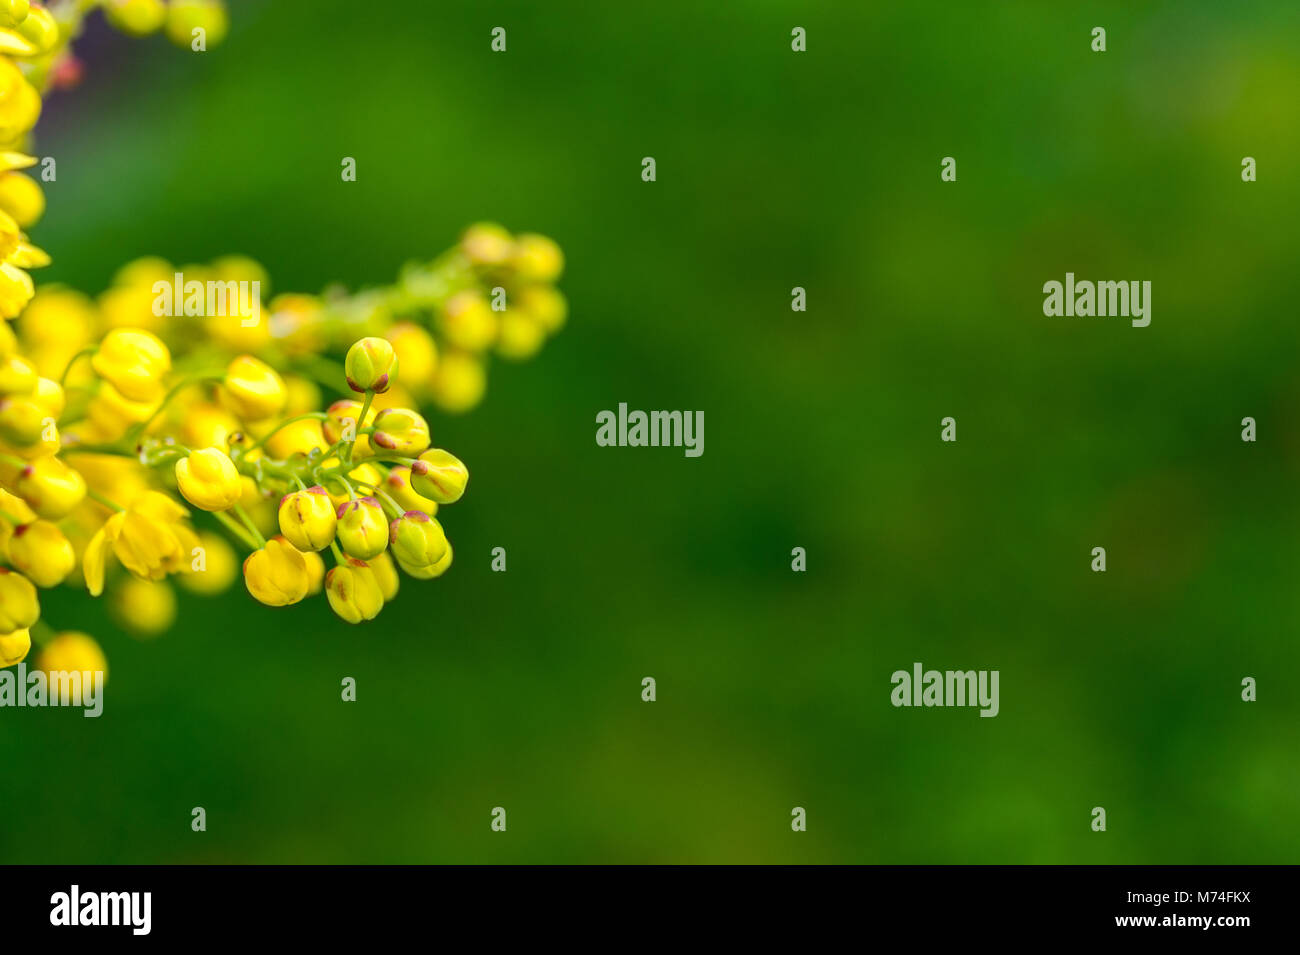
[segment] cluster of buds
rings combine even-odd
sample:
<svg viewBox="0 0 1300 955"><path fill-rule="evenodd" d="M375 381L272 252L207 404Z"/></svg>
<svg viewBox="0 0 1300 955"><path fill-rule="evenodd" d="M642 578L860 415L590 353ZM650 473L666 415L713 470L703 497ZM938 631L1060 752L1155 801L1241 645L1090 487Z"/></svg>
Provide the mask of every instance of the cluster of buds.
<svg viewBox="0 0 1300 955"><path fill-rule="evenodd" d="M433 447L423 409L464 412L482 400L489 357L528 359L563 325L568 306L555 285L564 265L559 246L545 237L478 223L435 260L407 265L393 285L350 293L333 287L318 295L283 293L262 302L270 282L259 264L241 256L177 268L158 258L138 259L119 270L110 288L93 298L60 286L35 287L27 271L50 262L24 233L43 214L45 199L35 179L18 171L36 164L28 143L46 91L74 83L81 71L70 47L88 13L101 7L109 23L134 36L162 30L178 44L215 43L226 33L226 9L216 0L0 0L0 667L22 662L36 640L44 669L105 670L104 654L90 635L53 629L42 615L41 592L65 585L108 596L113 614L140 635L163 632L176 616L175 584L202 596L226 592L242 572L246 590L263 605L286 606L323 591L337 616L353 624L371 619L397 594L401 572L420 581L442 576L452 564L452 550L437 514L465 493L468 470L451 452Z"/></svg>

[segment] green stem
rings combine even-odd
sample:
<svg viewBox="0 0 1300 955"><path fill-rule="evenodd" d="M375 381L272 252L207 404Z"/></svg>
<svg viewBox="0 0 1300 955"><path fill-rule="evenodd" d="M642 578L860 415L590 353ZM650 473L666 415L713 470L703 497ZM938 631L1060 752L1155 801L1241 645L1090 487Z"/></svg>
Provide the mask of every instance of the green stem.
<svg viewBox="0 0 1300 955"><path fill-rule="evenodd" d="M231 509L234 511L251 534L255 540L259 542L259 547L263 547L267 544L265 539L245 511L240 503L235 503Z"/></svg>
<svg viewBox="0 0 1300 955"><path fill-rule="evenodd" d="M254 540L250 539L246 531L225 512L213 512L214 515L222 524L229 531L246 546L253 550L259 549L257 544Z"/></svg>
<svg viewBox="0 0 1300 955"><path fill-rule="evenodd" d="M116 512L121 512L125 509L106 497L91 489L87 489L86 493L87 497Z"/></svg>
<svg viewBox="0 0 1300 955"><path fill-rule="evenodd" d="M74 364L82 358L94 354L98 349L98 345L93 345L85 348L75 354L68 362L60 378L59 382L61 386L65 385L69 374Z"/></svg>

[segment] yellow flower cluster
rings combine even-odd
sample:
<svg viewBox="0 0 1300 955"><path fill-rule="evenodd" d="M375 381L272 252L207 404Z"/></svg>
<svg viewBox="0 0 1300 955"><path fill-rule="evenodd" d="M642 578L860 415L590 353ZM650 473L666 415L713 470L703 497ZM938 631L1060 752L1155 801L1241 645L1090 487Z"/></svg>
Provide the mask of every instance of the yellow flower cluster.
<svg viewBox="0 0 1300 955"><path fill-rule="evenodd" d="M455 246L434 260L407 266L393 285L350 293L266 295L270 281L258 263L238 255L180 268L156 257L132 261L95 299L58 285L35 288L27 271L50 261L24 234L44 212L44 198L35 180L17 171L35 164L27 142L46 90L75 82L81 71L70 46L86 14L99 6L112 25L134 36L160 30L185 46L200 32L213 44L226 33L226 11L218 0L73 0L42 5L26 0L0 0L0 663L3 667L23 661L37 638L43 668L104 669L103 653L92 638L76 631L55 633L42 618L40 591L68 584L108 598L112 613L138 635L158 634L169 627L177 611L172 582L202 595L226 592L241 571L232 539L247 550L241 573L251 597L268 606L289 606L321 591L336 614L352 624L371 619L398 593L400 571L421 581L441 576L452 565L452 548L436 515L464 494L469 471L453 453L434 447L422 408L465 411L482 400L490 355L519 360L532 356L566 321L567 303L555 286L564 266L560 249L551 239L483 223L470 227Z"/></svg>

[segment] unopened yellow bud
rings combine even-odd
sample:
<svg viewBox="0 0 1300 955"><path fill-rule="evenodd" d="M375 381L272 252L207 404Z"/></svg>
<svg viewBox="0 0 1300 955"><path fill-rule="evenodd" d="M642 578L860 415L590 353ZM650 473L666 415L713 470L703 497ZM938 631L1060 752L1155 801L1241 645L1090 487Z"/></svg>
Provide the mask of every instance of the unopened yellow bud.
<svg viewBox="0 0 1300 955"><path fill-rule="evenodd" d="M321 421L313 418L304 418L278 428L266 442L267 451L274 457L282 459L288 458L295 454L307 455L314 450L324 450L328 445L324 438Z"/></svg>
<svg viewBox="0 0 1300 955"><path fill-rule="evenodd" d="M453 557L453 549L449 542L445 553L440 560L431 565L421 566L398 561L399 565L404 572L415 578L424 580L437 578L443 575L451 566Z"/></svg>
<svg viewBox="0 0 1300 955"><path fill-rule="evenodd" d="M536 234L520 234L515 241L510 258L510 265L522 280L549 283L558 279L563 270L564 262L563 254L558 245L548 237Z"/></svg>
<svg viewBox="0 0 1300 955"><path fill-rule="evenodd" d="M82 501L86 493L86 483L79 472L65 464L60 458L51 456L34 460L20 472L13 489L15 494L23 499L36 514L46 519L57 520L67 515Z"/></svg>
<svg viewBox="0 0 1300 955"><path fill-rule="evenodd" d="M397 373L397 357L393 345L384 338L367 337L357 341L349 348L345 360L345 373L349 387L356 392L373 391L377 393L386 392Z"/></svg>
<svg viewBox="0 0 1300 955"><path fill-rule="evenodd" d="M439 326L451 345L469 351L481 351L491 345L497 336L497 320L486 298L478 290L470 289L456 293L448 300L439 316Z"/></svg>
<svg viewBox="0 0 1300 955"><path fill-rule="evenodd" d="M303 554L308 569L309 585L309 595L319 594L323 588L325 572L325 565L320 553L310 551Z"/></svg>
<svg viewBox="0 0 1300 955"><path fill-rule="evenodd" d="M242 485L238 471L228 455L216 447L191 452L188 457L178 460L175 465L175 475L180 493L194 506L207 511L224 511L238 503L242 494Z"/></svg>
<svg viewBox="0 0 1300 955"><path fill-rule="evenodd" d="M114 618L127 629L140 636L150 637L163 633L174 623L177 613L177 604L175 592L168 582L156 582L130 577L114 585L110 607Z"/></svg>
<svg viewBox="0 0 1300 955"><path fill-rule="evenodd" d="M98 375L112 384L123 397L133 402L150 402L159 399L164 391L163 378L171 368L170 353L166 345L153 333L137 328L115 328L105 336L92 359L92 366Z"/></svg>
<svg viewBox="0 0 1300 955"><path fill-rule="evenodd" d="M337 523L335 508L324 487L318 485L285 495L282 499L278 511L279 528L284 537L300 551L317 551L329 545L334 540Z"/></svg>
<svg viewBox="0 0 1300 955"><path fill-rule="evenodd" d="M442 559L448 546L446 535L438 521L421 511L408 511L390 523L390 544L394 555L404 566L425 567L435 564Z"/></svg>
<svg viewBox="0 0 1300 955"><path fill-rule="evenodd" d="M340 399L329 406L326 412L327 417L322 423L322 429L325 440L332 445L350 436L357 440L353 448L353 459L360 459L368 457L373 453L368 436L357 434L361 429L373 425L377 412L372 408L367 411L364 423L359 422L361 407L361 403L350 399Z"/></svg>
<svg viewBox="0 0 1300 955"><path fill-rule="evenodd" d="M154 32L161 28L167 17L167 8L162 0L107 0L104 10L106 18L115 28L134 36L143 36Z"/></svg>
<svg viewBox="0 0 1300 955"><path fill-rule="evenodd" d="M0 567L0 633L9 633L32 626L40 618L40 607L35 586L26 577L7 568Z"/></svg>
<svg viewBox="0 0 1300 955"><path fill-rule="evenodd" d="M496 348L499 354L506 358L517 361L531 359L540 349L545 340L546 334L542 326L523 311L511 308L502 316Z"/></svg>
<svg viewBox="0 0 1300 955"><path fill-rule="evenodd" d="M385 602L393 600L397 596L400 586L400 581L396 565L389 553L385 552L372 558L367 562L379 586Z"/></svg>
<svg viewBox="0 0 1300 955"><path fill-rule="evenodd" d="M34 295L34 287L30 275L22 269L8 263L0 263L0 319L11 319L16 317L22 312ZM1 63L4 57L0 57Z"/></svg>
<svg viewBox="0 0 1300 955"><path fill-rule="evenodd" d="M244 562L244 573L247 589L258 601L270 606L283 606L296 603L305 597L310 586L310 579L307 564L302 553L285 540L277 537L272 539L262 548L252 553Z"/></svg>
<svg viewBox="0 0 1300 955"><path fill-rule="evenodd" d="M43 408L29 397L2 397L0 401L0 437L14 446L25 447L39 442L47 428L47 422L52 427L53 419Z"/></svg>
<svg viewBox="0 0 1300 955"><path fill-rule="evenodd" d="M226 371L221 395L224 404L237 416L247 421L260 421L280 413L287 400L287 389L280 375L267 364L252 356L244 355L232 360Z"/></svg>
<svg viewBox="0 0 1300 955"><path fill-rule="evenodd" d="M198 531L196 546L201 551L196 555L191 547L189 564L182 567L183 573L177 577L177 581L190 592L205 595L213 595L225 591L238 573L240 564L236 552L224 537L210 531Z"/></svg>
<svg viewBox="0 0 1300 955"><path fill-rule="evenodd" d="M30 177L13 171L0 174L0 209L12 217L18 226L24 229L29 228L39 220L45 211L45 197L39 185Z"/></svg>
<svg viewBox="0 0 1300 955"><path fill-rule="evenodd" d="M399 322L388 329L384 334L394 347L402 374L403 382L408 388L418 390L427 386L435 373L438 359L437 348L433 338L425 328L412 322Z"/></svg>
<svg viewBox="0 0 1300 955"><path fill-rule="evenodd" d="M47 52L57 43L59 34L58 25L49 11L41 6L30 6L27 16L16 25L16 29L21 35L32 43L37 53Z"/></svg>
<svg viewBox="0 0 1300 955"><path fill-rule="evenodd" d="M405 455L416 454L428 448L430 443L429 427L424 418L416 412L408 409L395 408L382 410L376 417L374 423L374 431L371 438L375 447Z"/></svg>
<svg viewBox="0 0 1300 955"><path fill-rule="evenodd" d="M471 354L461 351L451 351L441 358L431 391L433 399L443 410L453 413L462 413L475 407L481 400L486 388L486 373L481 360Z"/></svg>
<svg viewBox="0 0 1300 955"><path fill-rule="evenodd" d="M416 492L441 504L450 504L460 499L466 488L468 480L468 471L463 463L448 451L441 449L430 449L421 454L411 466L411 485Z"/></svg>
<svg viewBox="0 0 1300 955"><path fill-rule="evenodd" d="M380 504L372 496L348 501L338 508L337 535L340 544L348 555L364 561L384 551L388 544L388 525Z"/></svg>
<svg viewBox="0 0 1300 955"><path fill-rule="evenodd" d="M195 30L201 30L205 46L219 44L224 38L228 29L228 15L223 3L218 0L170 0L165 28L166 34L171 41L180 46L192 47L195 41Z"/></svg>
<svg viewBox="0 0 1300 955"><path fill-rule="evenodd" d="M514 291L509 304L509 311L519 311L533 319L548 335L557 333L563 326L567 318L568 308L567 301L563 294L553 287L545 285L529 285Z"/></svg>
<svg viewBox="0 0 1300 955"><path fill-rule="evenodd" d="M39 587L50 588L62 583L75 566L76 558L72 544L56 525L43 519L16 527L7 547L12 567L26 576Z"/></svg>
<svg viewBox="0 0 1300 955"><path fill-rule="evenodd" d="M329 571L325 579L325 586L328 602L337 615L347 622L355 624L372 619L382 610L384 603L383 590L375 573L364 561L349 557Z"/></svg>
<svg viewBox="0 0 1300 955"><path fill-rule="evenodd" d="M24 660L30 651L31 647L31 641L29 631L24 628L10 633L0 634L0 668L16 665Z"/></svg>
<svg viewBox="0 0 1300 955"><path fill-rule="evenodd" d="M0 395L29 395L35 391L39 377L33 365L25 359L16 355L12 355L0 361Z"/></svg>
<svg viewBox="0 0 1300 955"><path fill-rule="evenodd" d="M461 250L469 261L475 266L492 266L504 264L510 257L514 244L511 234L503 227L494 223L476 223L467 229L461 238Z"/></svg>
<svg viewBox="0 0 1300 955"><path fill-rule="evenodd" d="M63 387L57 382L49 378L41 377L37 382L35 390L27 397L38 404L48 416L56 420L63 412L65 405L65 393Z"/></svg>
<svg viewBox="0 0 1300 955"><path fill-rule="evenodd" d="M41 648L37 663L38 667L46 672L57 672L103 673L106 680L108 670L106 658L100 645L87 634L73 631L58 633Z"/></svg>

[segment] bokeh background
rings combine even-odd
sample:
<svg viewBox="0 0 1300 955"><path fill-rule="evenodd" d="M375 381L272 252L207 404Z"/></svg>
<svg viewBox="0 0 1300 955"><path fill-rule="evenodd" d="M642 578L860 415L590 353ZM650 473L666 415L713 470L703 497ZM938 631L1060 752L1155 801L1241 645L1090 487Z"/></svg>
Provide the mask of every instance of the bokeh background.
<svg viewBox="0 0 1300 955"><path fill-rule="evenodd" d="M434 438L469 462L470 494L445 515L458 560L448 578L405 588L371 626L348 628L318 599L273 612L237 590L215 600L183 595L176 628L149 643L126 636L85 596L63 589L43 601L51 624L96 633L111 659L104 717L90 721L74 710L0 710L0 862L776 862L1291 863L1300 848L1297 673L1300 439L1295 244L1300 198L1300 8L1289 2L1007 3L384 2L234 2L228 39L203 55L93 27L82 42L86 82L48 101L35 152L58 158L47 216L32 236L57 262L40 277L98 293L123 261L152 252L183 263L241 251L262 261L279 291L388 282L407 258L430 258L483 218L557 237L568 255L569 327L531 364L494 366L486 402L466 417L433 419ZM1001 670L1001 714L891 707L889 675L912 665ZM623 401L634 408L704 410L706 453L596 447L595 413ZM1080 278L1152 280L1153 322L1043 317L1041 285L1069 270ZM1107 547L1109 572L1089 572L1091 547ZM508 53L489 51L491 27L507 27ZM340 157L357 157L358 182L340 182ZM941 157L957 157L958 182L940 183ZM808 53L790 52L791 27L808 29ZM340 703L342 677L358 679L359 702ZM958 443L939 442L943 416L957 418ZM1108 53L1090 51L1091 27L1108 29ZM490 832L491 807L507 808L508 832ZM1259 182L1241 182L1241 157L1257 158ZM791 287L808 289L808 312L790 311ZM1259 702L1240 701L1242 677L1258 679ZM1259 420L1258 443L1239 440L1245 415ZM492 547L508 549L508 572L490 572ZM792 547L808 549L808 572L790 572ZM208 832L190 831L191 807L207 808ZM791 807L807 808L808 832L790 831ZM1091 807L1107 808L1108 832L1090 831ZM657 158L658 182L641 182L641 157ZM642 677L658 679L658 702L641 702Z"/></svg>

